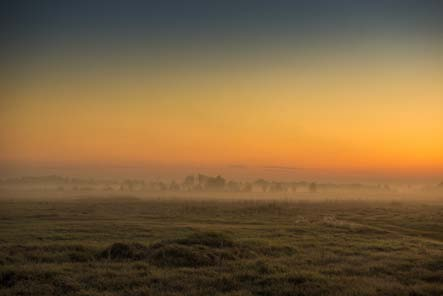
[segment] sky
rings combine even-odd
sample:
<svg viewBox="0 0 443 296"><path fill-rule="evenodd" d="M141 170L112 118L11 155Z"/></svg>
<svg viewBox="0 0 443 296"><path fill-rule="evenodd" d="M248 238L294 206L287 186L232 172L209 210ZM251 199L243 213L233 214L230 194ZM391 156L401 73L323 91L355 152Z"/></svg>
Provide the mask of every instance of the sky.
<svg viewBox="0 0 443 296"><path fill-rule="evenodd" d="M5 175L54 171L82 173L121 171L126 174L128 168L156 177L185 175L189 172L205 171L245 178L259 175L284 178L339 179L402 179L439 180L443 177L443 3L439 1L388 0L384 1L318 1L19 1L1 1L0 8L0 174Z"/></svg>

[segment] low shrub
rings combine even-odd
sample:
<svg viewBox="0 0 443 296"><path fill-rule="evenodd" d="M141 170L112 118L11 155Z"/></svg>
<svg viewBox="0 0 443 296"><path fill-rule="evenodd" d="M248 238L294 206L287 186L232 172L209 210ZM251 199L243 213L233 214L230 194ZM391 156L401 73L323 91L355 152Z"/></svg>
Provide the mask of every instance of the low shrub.
<svg viewBox="0 0 443 296"><path fill-rule="evenodd" d="M189 235L187 238L182 239L178 239L173 242L183 245L203 245L208 247L219 248L233 247L234 243L229 237L221 233L211 232L200 232Z"/></svg>
<svg viewBox="0 0 443 296"><path fill-rule="evenodd" d="M207 248L199 248L174 244L167 244L163 245L157 245L153 251L150 257L150 261L154 264L159 266L182 267L195 267L215 265L221 260L221 256L212 250Z"/></svg>
<svg viewBox="0 0 443 296"><path fill-rule="evenodd" d="M126 244L124 243L114 243L109 247L102 251L99 255L100 258L118 260L139 260L147 258L149 252L149 248L141 244L137 243Z"/></svg>

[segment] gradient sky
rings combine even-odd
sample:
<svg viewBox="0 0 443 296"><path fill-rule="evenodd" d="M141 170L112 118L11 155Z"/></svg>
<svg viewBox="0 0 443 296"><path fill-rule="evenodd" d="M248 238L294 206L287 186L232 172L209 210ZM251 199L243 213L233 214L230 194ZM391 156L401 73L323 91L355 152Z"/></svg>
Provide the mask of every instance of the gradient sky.
<svg viewBox="0 0 443 296"><path fill-rule="evenodd" d="M349 175L360 172L369 176L408 176L437 179L443 175L443 3L439 1L312 1L1 1L1 39L0 164L4 175L16 168L45 167L123 167L166 168L181 172L194 167L280 169L291 172L301 170L313 177L326 171L333 175Z"/></svg>

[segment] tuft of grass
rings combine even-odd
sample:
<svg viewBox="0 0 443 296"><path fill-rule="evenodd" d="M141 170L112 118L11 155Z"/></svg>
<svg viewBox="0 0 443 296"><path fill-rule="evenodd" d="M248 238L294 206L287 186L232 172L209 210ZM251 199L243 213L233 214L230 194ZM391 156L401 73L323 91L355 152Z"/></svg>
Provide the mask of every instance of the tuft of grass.
<svg viewBox="0 0 443 296"><path fill-rule="evenodd" d="M137 260L146 259L149 253L149 249L143 245L139 243L132 243L128 244L122 243L115 243L99 253L98 257L101 258L116 260Z"/></svg>
<svg viewBox="0 0 443 296"><path fill-rule="evenodd" d="M139 243L115 243L100 252L97 257L100 259L117 260L146 260L155 265L165 267L191 267L212 266L221 264L225 260L234 260L240 257L241 254L233 241L224 234L212 232L198 232L192 234L185 238L172 240L164 240L153 244L148 247Z"/></svg>
<svg viewBox="0 0 443 296"><path fill-rule="evenodd" d="M183 239L178 239L174 240L175 243L183 245L201 245L209 247L219 248L234 247L234 242L228 236L222 233L212 232L198 232L193 234Z"/></svg>
<svg viewBox="0 0 443 296"><path fill-rule="evenodd" d="M15 285L15 284L19 278L19 277L15 271L9 270L5 270L0 272L0 287L9 288Z"/></svg>
<svg viewBox="0 0 443 296"><path fill-rule="evenodd" d="M211 266L216 265L220 262L222 258L219 253L213 252L209 249L205 248L198 248L186 246L175 244L169 244L165 245L156 245L150 258L150 262L158 266L165 267L192 267Z"/></svg>

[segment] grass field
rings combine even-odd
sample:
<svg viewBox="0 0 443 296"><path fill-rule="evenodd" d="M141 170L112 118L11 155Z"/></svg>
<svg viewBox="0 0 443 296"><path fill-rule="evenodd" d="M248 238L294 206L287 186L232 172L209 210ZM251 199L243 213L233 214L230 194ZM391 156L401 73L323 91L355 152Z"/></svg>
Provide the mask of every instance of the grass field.
<svg viewBox="0 0 443 296"><path fill-rule="evenodd" d="M443 295L443 205L408 202L320 201L316 202L250 201L228 201L140 200L133 198L109 199L92 198L79 200L52 201L0 200L0 295L278 295Z"/></svg>

